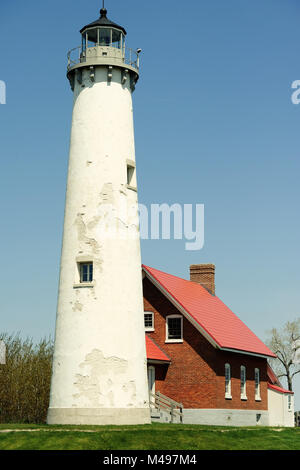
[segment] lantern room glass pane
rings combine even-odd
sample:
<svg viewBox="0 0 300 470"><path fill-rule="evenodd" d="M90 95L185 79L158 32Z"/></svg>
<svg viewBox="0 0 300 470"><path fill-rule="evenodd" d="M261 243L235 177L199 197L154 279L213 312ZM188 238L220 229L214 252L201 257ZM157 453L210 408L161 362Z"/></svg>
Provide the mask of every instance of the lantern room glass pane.
<svg viewBox="0 0 300 470"><path fill-rule="evenodd" d="M85 51L86 49L86 37L85 33L82 37L82 51Z"/></svg>
<svg viewBox="0 0 300 470"><path fill-rule="evenodd" d="M111 42L111 29L105 28L100 28L99 33L99 42L100 46L110 46Z"/></svg>
<svg viewBox="0 0 300 470"><path fill-rule="evenodd" d="M112 46L119 49L121 48L121 35L122 35L121 31L120 31L113 29L112 32Z"/></svg>
<svg viewBox="0 0 300 470"><path fill-rule="evenodd" d="M92 47L96 42L97 44L97 39L98 31L95 27L95 29L88 30L87 33L88 39L88 43L92 43Z"/></svg>

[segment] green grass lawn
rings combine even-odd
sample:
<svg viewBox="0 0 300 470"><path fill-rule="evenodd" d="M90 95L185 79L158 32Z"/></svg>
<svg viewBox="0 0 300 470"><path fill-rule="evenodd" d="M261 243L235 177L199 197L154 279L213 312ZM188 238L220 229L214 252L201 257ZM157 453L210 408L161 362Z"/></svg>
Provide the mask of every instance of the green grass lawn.
<svg viewBox="0 0 300 470"><path fill-rule="evenodd" d="M7 450L176 450L300 450L300 428L243 428L169 424L157 424L133 426L63 426L0 424L0 450Z"/></svg>

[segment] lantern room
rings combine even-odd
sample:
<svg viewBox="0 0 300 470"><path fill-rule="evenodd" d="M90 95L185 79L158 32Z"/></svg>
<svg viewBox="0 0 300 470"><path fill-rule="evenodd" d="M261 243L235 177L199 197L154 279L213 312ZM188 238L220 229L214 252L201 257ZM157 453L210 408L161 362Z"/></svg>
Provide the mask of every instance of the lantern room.
<svg viewBox="0 0 300 470"><path fill-rule="evenodd" d="M81 45L71 49L68 53L68 62L67 75L70 81L72 90L74 89L75 74L79 83L81 83L83 70L88 67L91 80L94 81L96 67L107 67L108 73L108 81L112 81L112 72L113 68L120 69L122 73L121 80L124 85L128 75L133 90L139 76L139 55L142 49L133 50L125 46L126 30L121 26L113 22L107 18L107 10L103 7L100 11L100 17L95 21L83 27L80 31L82 40Z"/></svg>
<svg viewBox="0 0 300 470"><path fill-rule="evenodd" d="M125 42L126 30L122 27L111 21L107 18L107 11L104 7L100 12L100 18L94 22L87 25L81 29L82 39L82 52L86 51L87 48L92 47L98 46L107 47L112 47L119 50L123 51L125 47Z"/></svg>

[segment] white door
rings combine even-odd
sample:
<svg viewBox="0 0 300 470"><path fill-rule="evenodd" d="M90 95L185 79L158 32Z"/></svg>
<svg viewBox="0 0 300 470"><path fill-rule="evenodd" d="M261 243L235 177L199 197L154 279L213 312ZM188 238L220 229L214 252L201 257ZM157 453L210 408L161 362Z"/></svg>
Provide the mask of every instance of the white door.
<svg viewBox="0 0 300 470"><path fill-rule="evenodd" d="M151 366L149 367L148 368L148 387L150 393L155 394L155 367Z"/></svg>

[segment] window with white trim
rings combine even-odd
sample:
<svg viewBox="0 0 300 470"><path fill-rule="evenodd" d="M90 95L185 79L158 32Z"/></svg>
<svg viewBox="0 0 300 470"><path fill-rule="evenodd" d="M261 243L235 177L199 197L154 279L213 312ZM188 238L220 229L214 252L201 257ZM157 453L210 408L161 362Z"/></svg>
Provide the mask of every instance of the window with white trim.
<svg viewBox="0 0 300 470"><path fill-rule="evenodd" d="M225 399L230 399L232 398L231 393L231 368L230 364L226 363L225 366Z"/></svg>
<svg viewBox="0 0 300 470"><path fill-rule="evenodd" d="M86 262L82 263L79 263L80 273L80 283L91 283L93 280L93 263L91 262Z"/></svg>
<svg viewBox="0 0 300 470"><path fill-rule="evenodd" d="M260 370L257 368L255 368L255 399L256 401L260 401L261 400L260 391Z"/></svg>
<svg viewBox="0 0 300 470"><path fill-rule="evenodd" d="M144 321L145 331L154 331L154 316L153 312L144 312Z"/></svg>
<svg viewBox="0 0 300 470"><path fill-rule="evenodd" d="M241 390L241 399L243 400L247 400L246 389L246 368L245 366L241 366L240 372Z"/></svg>
<svg viewBox="0 0 300 470"><path fill-rule="evenodd" d="M180 315L168 315L166 319L166 342L183 342L183 317Z"/></svg>

